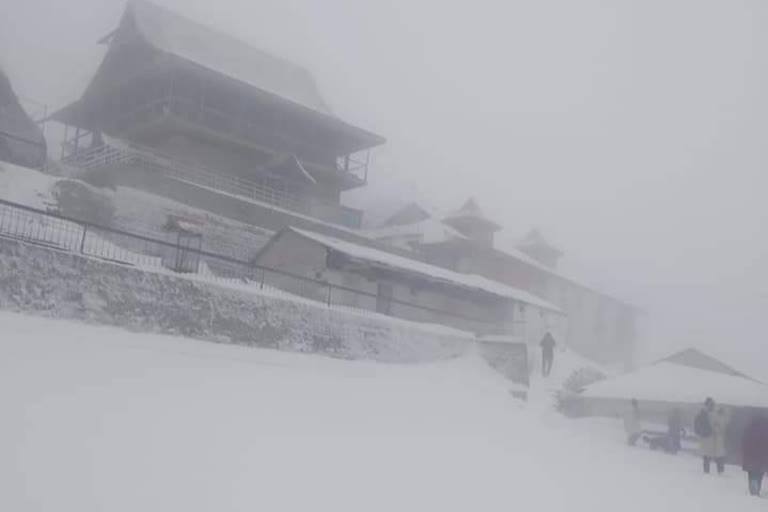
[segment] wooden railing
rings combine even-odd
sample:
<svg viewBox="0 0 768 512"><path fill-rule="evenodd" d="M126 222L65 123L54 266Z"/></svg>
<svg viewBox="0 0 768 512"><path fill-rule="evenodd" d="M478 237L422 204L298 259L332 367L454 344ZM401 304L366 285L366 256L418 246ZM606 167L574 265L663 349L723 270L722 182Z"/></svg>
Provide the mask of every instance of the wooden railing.
<svg viewBox="0 0 768 512"><path fill-rule="evenodd" d="M304 196L277 189L257 180L248 179L228 174L216 172L198 165L181 161L153 150L122 141L111 141L104 144L86 149L81 149L64 158L64 162L77 167L87 172L113 166L135 166L147 171L259 202L270 207L284 209L330 223L354 229L360 228L362 221L362 212L345 206L320 200L316 197Z"/></svg>

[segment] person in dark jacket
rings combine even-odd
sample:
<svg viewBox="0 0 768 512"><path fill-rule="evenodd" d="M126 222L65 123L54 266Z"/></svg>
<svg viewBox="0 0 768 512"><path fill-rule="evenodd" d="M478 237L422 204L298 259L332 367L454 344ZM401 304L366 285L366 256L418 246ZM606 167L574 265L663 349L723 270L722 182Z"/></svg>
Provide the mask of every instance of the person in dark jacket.
<svg viewBox="0 0 768 512"><path fill-rule="evenodd" d="M551 373L554 357L554 350L556 343L550 332L548 331L540 343L542 350L542 375L547 376Z"/></svg>
<svg viewBox="0 0 768 512"><path fill-rule="evenodd" d="M763 478L768 469L768 418L764 415L757 415L752 418L745 431L742 441L742 466L748 477L749 493L754 496L760 496Z"/></svg>
<svg viewBox="0 0 768 512"><path fill-rule="evenodd" d="M673 454L677 454L681 448L681 438L683 431L681 410L678 408L674 408L670 413L668 420L668 439L667 452Z"/></svg>

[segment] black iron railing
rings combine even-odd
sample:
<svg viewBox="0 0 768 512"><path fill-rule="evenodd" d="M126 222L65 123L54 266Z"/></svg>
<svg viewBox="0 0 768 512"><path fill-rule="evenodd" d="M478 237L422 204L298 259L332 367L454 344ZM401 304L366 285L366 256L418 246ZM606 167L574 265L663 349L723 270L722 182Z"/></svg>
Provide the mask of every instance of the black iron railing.
<svg viewBox="0 0 768 512"><path fill-rule="evenodd" d="M519 335L524 327L523 323L501 325L453 311L447 311L386 296L386 308L382 308L382 297L374 293L347 287L265 266L200 249L198 244L186 244L181 237L169 233L169 240L162 240L73 218L0 199L0 237L14 239L42 246L151 270L174 272L196 280L202 280L263 294L276 295L299 300L310 300L335 309L346 309L358 312L383 314L417 322L438 324L478 333Z"/></svg>

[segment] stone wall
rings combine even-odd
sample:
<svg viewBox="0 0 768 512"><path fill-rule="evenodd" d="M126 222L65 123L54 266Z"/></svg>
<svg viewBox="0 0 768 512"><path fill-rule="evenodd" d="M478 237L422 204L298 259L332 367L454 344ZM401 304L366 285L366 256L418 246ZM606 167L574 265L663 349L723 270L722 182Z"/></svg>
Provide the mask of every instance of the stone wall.
<svg viewBox="0 0 768 512"><path fill-rule="evenodd" d="M459 356L476 341L473 335L441 326L415 323L379 315L332 309L303 299L292 299L263 293L242 285L236 287L192 279L164 272L153 272L7 239L0 237L0 309L121 327L135 331L177 335L201 340L307 353L316 353L344 359L364 359L393 363L417 363L435 361ZM478 352L491 366L511 381L527 388L528 382L527 346L523 343L480 343Z"/></svg>
<svg viewBox="0 0 768 512"><path fill-rule="evenodd" d="M341 358L404 363L433 361L460 355L473 340L471 335L445 328L402 321L376 315L330 309L303 300L292 300L185 278L171 274L152 272L0 238L0 309L11 310L117 326L132 330L177 335L198 339L291 351L318 353Z"/></svg>

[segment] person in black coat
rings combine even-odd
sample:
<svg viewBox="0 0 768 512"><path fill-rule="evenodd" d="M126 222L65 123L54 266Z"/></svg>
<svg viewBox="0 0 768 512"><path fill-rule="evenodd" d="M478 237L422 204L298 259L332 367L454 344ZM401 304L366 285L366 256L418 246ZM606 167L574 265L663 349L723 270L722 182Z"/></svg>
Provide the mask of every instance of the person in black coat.
<svg viewBox="0 0 768 512"><path fill-rule="evenodd" d="M751 420L747 427L742 440L742 466L748 477L749 493L754 496L760 496L762 488L762 481L766 472L768 472L768 417L761 415L756 415Z"/></svg>
<svg viewBox="0 0 768 512"><path fill-rule="evenodd" d="M542 348L542 375L547 376L551 373L554 357L554 349L556 345L555 339L553 337L550 332L547 332L543 339L541 340L540 344Z"/></svg>
<svg viewBox="0 0 768 512"><path fill-rule="evenodd" d="M683 424L681 412L679 408L674 408L670 413L668 420L668 444L667 449L668 453L677 454L681 449L681 437L683 433Z"/></svg>

